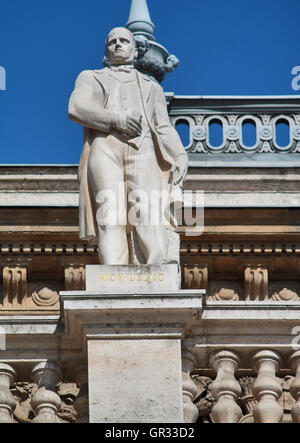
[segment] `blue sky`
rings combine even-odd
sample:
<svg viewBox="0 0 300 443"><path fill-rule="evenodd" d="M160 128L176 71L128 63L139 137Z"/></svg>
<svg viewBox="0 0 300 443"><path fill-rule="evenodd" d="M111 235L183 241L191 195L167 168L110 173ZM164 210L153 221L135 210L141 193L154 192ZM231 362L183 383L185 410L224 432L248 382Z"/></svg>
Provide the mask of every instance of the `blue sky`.
<svg viewBox="0 0 300 443"><path fill-rule="evenodd" d="M6 69L6 91L0 91L0 130L1 164L78 164L82 145L82 128L67 119L67 103L76 78L81 70L99 68L104 54L104 41L107 33L112 27L125 25L129 16L130 0L80 0L2 0L0 22L0 65ZM178 95L292 95L300 93L292 89L292 67L300 65L299 36L300 0L184 0L147 0L152 20L156 26L155 36L159 42L180 59L180 65L177 70L167 76L162 85L165 91L171 91Z"/></svg>

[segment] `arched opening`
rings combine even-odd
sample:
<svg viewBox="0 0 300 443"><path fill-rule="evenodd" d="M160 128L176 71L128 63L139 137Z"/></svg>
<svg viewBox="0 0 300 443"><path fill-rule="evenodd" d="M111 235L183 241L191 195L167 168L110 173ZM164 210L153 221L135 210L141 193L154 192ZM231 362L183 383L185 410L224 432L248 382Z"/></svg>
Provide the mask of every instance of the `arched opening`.
<svg viewBox="0 0 300 443"><path fill-rule="evenodd" d="M176 129L181 139L183 146L185 147L189 146L190 142L190 129L188 121L184 120L181 119L176 122Z"/></svg>
<svg viewBox="0 0 300 443"><path fill-rule="evenodd" d="M245 120L242 125L242 142L244 146L246 146L250 148L255 146L257 142L257 130L256 125L254 121L249 119L250 120Z"/></svg>
<svg viewBox="0 0 300 443"><path fill-rule="evenodd" d="M289 122L285 119L281 119L276 122L275 130L276 138L276 143L278 146L283 148L288 146L290 143L290 129Z"/></svg>
<svg viewBox="0 0 300 443"><path fill-rule="evenodd" d="M221 121L217 119L215 119L210 121L209 126L209 144L213 147L217 148L221 146L223 143L223 125Z"/></svg>

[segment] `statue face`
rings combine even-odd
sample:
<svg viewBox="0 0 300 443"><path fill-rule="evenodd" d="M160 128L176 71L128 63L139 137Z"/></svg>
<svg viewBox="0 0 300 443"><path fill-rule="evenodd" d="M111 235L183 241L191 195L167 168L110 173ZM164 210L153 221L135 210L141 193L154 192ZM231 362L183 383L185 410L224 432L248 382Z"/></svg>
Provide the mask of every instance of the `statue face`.
<svg viewBox="0 0 300 443"><path fill-rule="evenodd" d="M133 63L134 59L137 55L137 52L133 36L126 28L114 28L108 35L106 43L106 55L111 65L129 64Z"/></svg>

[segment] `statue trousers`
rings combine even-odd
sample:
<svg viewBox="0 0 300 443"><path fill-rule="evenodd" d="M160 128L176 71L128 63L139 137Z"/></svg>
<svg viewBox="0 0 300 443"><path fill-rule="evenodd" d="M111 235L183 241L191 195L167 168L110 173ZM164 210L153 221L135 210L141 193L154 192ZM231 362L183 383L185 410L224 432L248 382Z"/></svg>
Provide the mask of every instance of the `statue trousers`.
<svg viewBox="0 0 300 443"><path fill-rule="evenodd" d="M166 262L168 243L168 237L166 228L163 224L162 203L162 186L160 170L156 156L153 141L151 136L145 138L139 150L135 149L122 140L118 134L105 136L96 136L92 143L88 163L88 182L96 216L99 234L99 257L102 264L118 265L125 265L130 263L130 256L128 242L129 236L133 234L146 264L161 264Z"/></svg>

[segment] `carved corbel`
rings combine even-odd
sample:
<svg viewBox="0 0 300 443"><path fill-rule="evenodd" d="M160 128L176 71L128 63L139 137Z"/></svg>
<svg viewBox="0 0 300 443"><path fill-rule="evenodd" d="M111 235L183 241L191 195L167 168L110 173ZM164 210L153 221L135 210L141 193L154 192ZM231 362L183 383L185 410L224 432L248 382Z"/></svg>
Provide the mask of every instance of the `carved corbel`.
<svg viewBox="0 0 300 443"><path fill-rule="evenodd" d="M245 301L262 301L268 299L268 266L250 265L245 267L244 272L245 296Z"/></svg>
<svg viewBox="0 0 300 443"><path fill-rule="evenodd" d="M65 279L65 290L68 291L84 291L86 286L86 279L85 266L83 265L69 265L71 266L66 266L64 271Z"/></svg>
<svg viewBox="0 0 300 443"><path fill-rule="evenodd" d="M23 266L15 266L12 265L3 267L3 309L12 309L20 307L26 305L25 301L27 296L27 267Z"/></svg>
<svg viewBox="0 0 300 443"><path fill-rule="evenodd" d="M208 266L204 265L198 265L194 266L184 265L184 283L185 289L202 289L207 290L208 286Z"/></svg>

